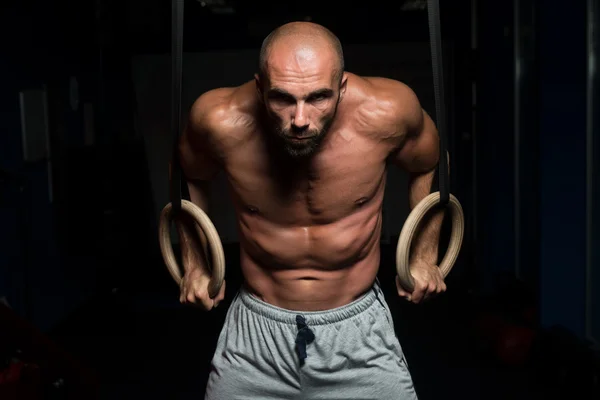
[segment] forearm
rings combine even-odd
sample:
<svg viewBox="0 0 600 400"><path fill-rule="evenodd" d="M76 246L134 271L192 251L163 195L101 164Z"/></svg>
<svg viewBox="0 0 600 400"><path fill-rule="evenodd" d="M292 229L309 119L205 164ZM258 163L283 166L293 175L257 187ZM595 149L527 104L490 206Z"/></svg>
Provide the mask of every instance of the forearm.
<svg viewBox="0 0 600 400"><path fill-rule="evenodd" d="M438 256L439 238L444 215L444 209L439 210L434 208L424 217L413 238L411 252L411 260L420 260L432 264L437 264ZM409 180L409 200L411 210L423 199L430 194L433 180L436 169L429 172L411 174Z"/></svg>
<svg viewBox="0 0 600 400"><path fill-rule="evenodd" d="M180 239L182 261L186 272L194 268L201 268L208 272L207 253L208 250L206 237L200 227L190 216L182 212L180 216L177 220L177 227ZM203 210L207 215L209 211L209 182L189 182L188 186L190 194L190 201Z"/></svg>

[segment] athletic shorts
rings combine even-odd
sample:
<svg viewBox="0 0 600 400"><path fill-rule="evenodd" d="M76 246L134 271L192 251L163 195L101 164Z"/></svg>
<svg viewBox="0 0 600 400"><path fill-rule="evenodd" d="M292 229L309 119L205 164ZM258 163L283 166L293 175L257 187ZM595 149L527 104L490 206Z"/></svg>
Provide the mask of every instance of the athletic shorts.
<svg viewBox="0 0 600 400"><path fill-rule="evenodd" d="M228 311L213 358L205 396L205 400L270 399L355 399L400 400L417 399L411 376L400 344L396 336L390 311L377 281L372 288L360 298L347 305L326 311L312 312L301 312L276 307L258 299L242 288L237 294Z"/></svg>

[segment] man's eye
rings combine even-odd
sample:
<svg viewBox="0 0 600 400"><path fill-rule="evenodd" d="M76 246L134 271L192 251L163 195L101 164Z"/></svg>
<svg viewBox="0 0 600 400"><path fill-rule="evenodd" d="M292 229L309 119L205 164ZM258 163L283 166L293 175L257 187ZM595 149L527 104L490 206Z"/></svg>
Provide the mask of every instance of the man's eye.
<svg viewBox="0 0 600 400"><path fill-rule="evenodd" d="M269 97L273 102L282 103L291 104L295 102L295 100L288 97L286 96L274 95Z"/></svg>
<svg viewBox="0 0 600 400"><path fill-rule="evenodd" d="M309 100L309 101L313 102L326 100L327 98L327 96L322 94L318 95L316 95L311 97Z"/></svg>

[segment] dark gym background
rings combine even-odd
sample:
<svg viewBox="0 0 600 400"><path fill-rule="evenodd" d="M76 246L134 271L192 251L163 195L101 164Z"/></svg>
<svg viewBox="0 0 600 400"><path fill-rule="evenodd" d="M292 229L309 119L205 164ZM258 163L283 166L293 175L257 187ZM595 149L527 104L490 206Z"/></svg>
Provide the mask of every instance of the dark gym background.
<svg viewBox="0 0 600 400"><path fill-rule="evenodd" d="M5 1L0 16L2 44L0 166L0 332L0 399L143 397L181 399L202 397L212 352L228 304L240 282L235 227L222 177L216 182L214 218L226 248L228 301L208 314L179 305L177 288L164 267L157 244L157 215L168 200L167 162L170 156L170 1L163 0ZM463 399L600 398L600 368L597 354L600 337L600 208L598 86L596 75L598 0L576 2L441 0L450 143L452 191L463 204L467 225L461 256L448 279L448 293L436 300L415 306L398 299L393 284L395 243L408 212L406 176L391 169L385 203L380 277L421 399L459 398ZM402 79L416 91L426 109L434 111L426 2L419 0L362 3L305 1L297 2L214 0L187 0L185 6L183 101L184 112L199 94L214 87L239 84L252 78L261 41L275 27L291 20L312 20L334 30L344 45L349 72Z"/></svg>

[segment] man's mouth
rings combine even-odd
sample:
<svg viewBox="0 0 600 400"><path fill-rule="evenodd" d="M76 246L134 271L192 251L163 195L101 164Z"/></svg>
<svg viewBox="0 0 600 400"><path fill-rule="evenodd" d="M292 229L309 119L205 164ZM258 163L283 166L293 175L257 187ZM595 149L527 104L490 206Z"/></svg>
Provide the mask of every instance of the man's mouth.
<svg viewBox="0 0 600 400"><path fill-rule="evenodd" d="M287 136L287 139L291 141L298 142L300 142L308 140L313 138L314 136L299 137L295 136Z"/></svg>

